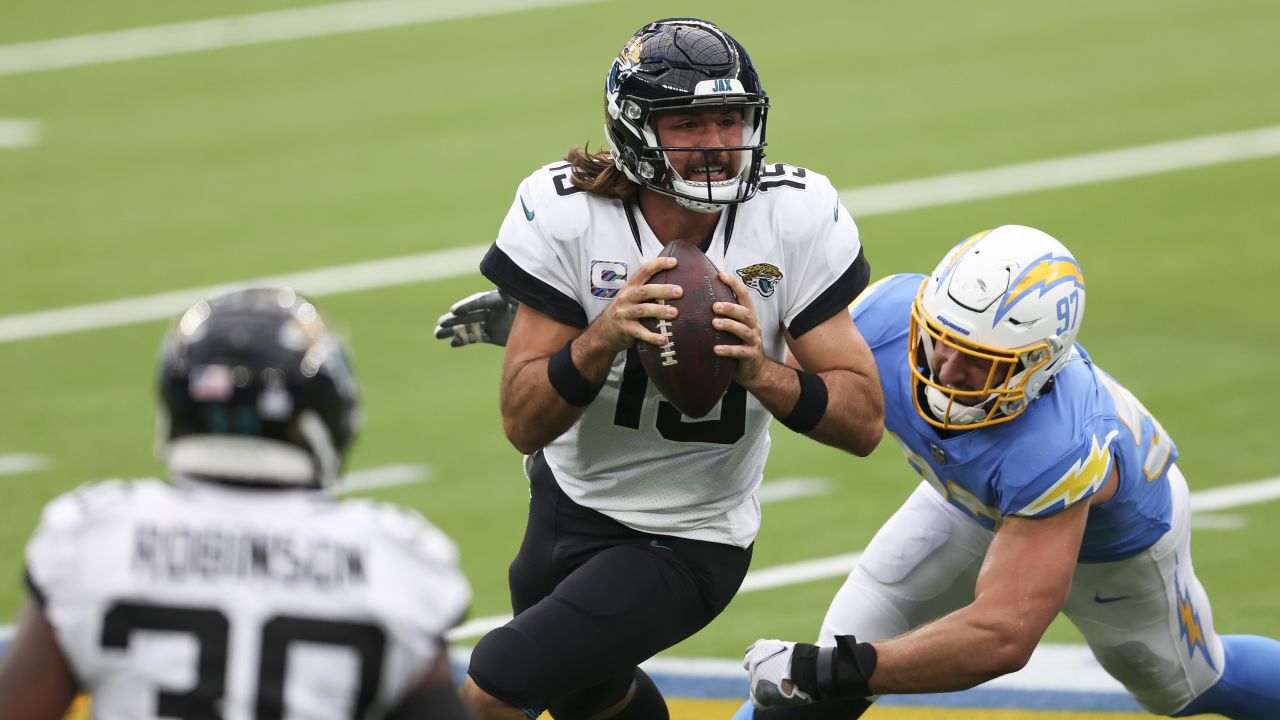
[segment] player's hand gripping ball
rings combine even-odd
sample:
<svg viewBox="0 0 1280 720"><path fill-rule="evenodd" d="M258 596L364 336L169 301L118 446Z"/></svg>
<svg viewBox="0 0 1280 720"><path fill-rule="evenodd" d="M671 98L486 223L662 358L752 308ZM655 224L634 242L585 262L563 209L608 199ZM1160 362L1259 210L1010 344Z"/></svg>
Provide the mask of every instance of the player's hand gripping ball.
<svg viewBox="0 0 1280 720"><path fill-rule="evenodd" d="M687 417L698 418L706 415L715 407L733 379L737 365L737 359L717 356L713 351L715 345L741 344L741 340L731 333L713 328L712 321L716 316L712 309L714 302L737 302L737 295L718 277L719 269L694 243L675 239L664 248L660 256L673 256L679 261L674 269L657 272L649 283L680 285L684 291L680 298L658 302L673 305L679 312L674 319L645 318L641 320L647 329L668 338L662 347L639 341L636 346L647 375L663 396Z"/></svg>

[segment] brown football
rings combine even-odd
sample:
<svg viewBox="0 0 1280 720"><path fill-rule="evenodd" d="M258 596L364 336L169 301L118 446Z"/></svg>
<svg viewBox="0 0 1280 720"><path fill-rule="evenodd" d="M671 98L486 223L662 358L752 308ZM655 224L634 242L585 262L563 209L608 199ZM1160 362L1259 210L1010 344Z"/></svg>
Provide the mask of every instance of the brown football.
<svg viewBox="0 0 1280 720"><path fill-rule="evenodd" d="M647 375L663 396L687 417L698 418L710 412L725 393L736 371L737 359L718 356L712 351L715 345L740 344L740 339L731 333L714 328L711 321L717 316L712 310L713 303L721 301L737 303L737 296L718 276L719 269L694 243L675 239L665 246L659 256L671 256L679 260L675 268L657 273L650 280L650 284L673 284L683 287L682 297L662 302L677 307L678 315L672 320L645 318L640 321L648 330L668 337L668 342L662 346L655 346L643 341L637 343L637 350Z"/></svg>

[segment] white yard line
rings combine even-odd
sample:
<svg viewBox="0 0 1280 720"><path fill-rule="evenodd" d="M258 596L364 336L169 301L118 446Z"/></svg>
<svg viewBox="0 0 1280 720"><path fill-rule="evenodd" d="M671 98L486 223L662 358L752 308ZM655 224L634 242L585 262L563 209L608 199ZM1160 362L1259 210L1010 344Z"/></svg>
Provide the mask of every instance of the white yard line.
<svg viewBox="0 0 1280 720"><path fill-rule="evenodd" d="M200 287L140 297L4 317L0 317L0 342L63 334L72 332L133 324L171 317L186 307L220 289L257 284L281 284L291 286L312 295L335 294L458 277L475 272L487 246L468 247L358 263L238 282L225 285Z"/></svg>
<svg viewBox="0 0 1280 720"><path fill-rule="evenodd" d="M984 170L951 174L843 191L842 198L854 217L924 208L1090 184L1280 155L1280 125L1253 130L1209 135L1182 140L1013 165Z"/></svg>
<svg viewBox="0 0 1280 720"><path fill-rule="evenodd" d="M40 122L34 120L17 118L0 118L0 148L7 149L19 149L34 146L40 142L42 135L42 127Z"/></svg>
<svg viewBox="0 0 1280 720"><path fill-rule="evenodd" d="M0 476L21 474L46 469L49 465L48 458L42 455L26 453L0 455Z"/></svg>
<svg viewBox="0 0 1280 720"><path fill-rule="evenodd" d="M1193 512L1207 512L1233 508L1262 503L1280 498L1280 476L1266 479L1193 492L1190 495L1190 505Z"/></svg>
<svg viewBox="0 0 1280 720"><path fill-rule="evenodd" d="M430 466L405 464L396 464L350 472L341 479L335 490L338 494L342 494L428 482L433 476Z"/></svg>
<svg viewBox="0 0 1280 720"><path fill-rule="evenodd" d="M803 477L785 478L764 482L757 490L757 498L761 504L766 504L791 500L801 498L830 494L832 482L825 478Z"/></svg>
<svg viewBox="0 0 1280 720"><path fill-rule="evenodd" d="M355 1L74 36L0 46L0 76L31 73L241 46L318 37L551 7L581 4L599 0L471 0L453 3L436 0L360 0Z"/></svg>
<svg viewBox="0 0 1280 720"><path fill-rule="evenodd" d="M856 218L1041 190L1074 186L1170 171L1280 155L1280 125L1251 131L1204 136L1185 140L929 178L843 190L842 196ZM376 260L249 281L287 283L308 294L321 295L366 290L475 274L478 261L488 246L479 245L382 260ZM0 343L169 318L214 289L202 287L134 298L0 317Z"/></svg>

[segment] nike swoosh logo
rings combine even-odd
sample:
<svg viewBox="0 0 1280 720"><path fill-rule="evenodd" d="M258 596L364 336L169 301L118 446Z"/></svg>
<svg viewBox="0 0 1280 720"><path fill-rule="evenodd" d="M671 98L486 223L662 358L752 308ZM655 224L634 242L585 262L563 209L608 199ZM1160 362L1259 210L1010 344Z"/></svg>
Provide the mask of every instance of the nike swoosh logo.
<svg viewBox="0 0 1280 720"><path fill-rule="evenodd" d="M674 552L674 550L667 546L660 543L656 539L650 541L650 546L654 548L666 550Z"/></svg>
<svg viewBox="0 0 1280 720"><path fill-rule="evenodd" d="M534 219L535 215L534 211L529 210L522 197L520 197L520 202L526 218L528 221L532 221Z"/></svg>
<svg viewBox="0 0 1280 720"><path fill-rule="evenodd" d="M1105 604L1120 601L1128 598L1131 596L1126 595L1110 597L1105 597L1095 592L1094 600L1096 603Z"/></svg>

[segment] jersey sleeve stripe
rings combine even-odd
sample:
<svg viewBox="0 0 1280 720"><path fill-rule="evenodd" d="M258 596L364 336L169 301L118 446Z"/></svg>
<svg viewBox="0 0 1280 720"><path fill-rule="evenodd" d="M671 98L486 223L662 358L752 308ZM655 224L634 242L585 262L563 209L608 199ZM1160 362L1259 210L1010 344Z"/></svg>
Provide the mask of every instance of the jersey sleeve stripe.
<svg viewBox="0 0 1280 720"><path fill-rule="evenodd" d="M495 244L489 250L480 265L481 273L501 289L522 303L539 312L571 326L584 328L588 325L585 311L577 301L519 267L512 259Z"/></svg>
<svg viewBox="0 0 1280 720"><path fill-rule="evenodd" d="M798 337L840 312L846 312L849 305L866 287L870 276L870 267L862 248L851 265L837 280L795 317L788 330L793 337Z"/></svg>

